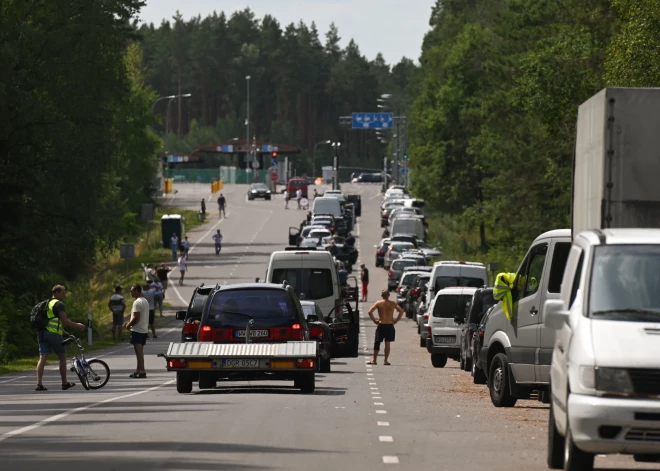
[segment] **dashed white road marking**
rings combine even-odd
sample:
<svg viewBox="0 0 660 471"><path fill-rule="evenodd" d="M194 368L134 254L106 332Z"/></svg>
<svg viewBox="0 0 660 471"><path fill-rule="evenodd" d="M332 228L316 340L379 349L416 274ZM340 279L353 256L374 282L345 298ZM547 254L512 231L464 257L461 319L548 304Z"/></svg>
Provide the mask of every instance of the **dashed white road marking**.
<svg viewBox="0 0 660 471"><path fill-rule="evenodd" d="M378 414L387 414L387 411L385 410L376 410L375 412Z"/></svg>
<svg viewBox="0 0 660 471"><path fill-rule="evenodd" d="M385 464L399 464L399 460L397 456L384 456L382 457L384 465Z"/></svg>
<svg viewBox="0 0 660 471"><path fill-rule="evenodd" d="M369 383L370 386L377 386L377 383Z"/></svg>
<svg viewBox="0 0 660 471"><path fill-rule="evenodd" d="M372 399L375 400L381 400L382 398L383 397L376 396L372 396Z"/></svg>
<svg viewBox="0 0 660 471"><path fill-rule="evenodd" d="M8 383L20 379L26 378L28 376L20 376L8 380L0 381L0 384Z"/></svg>
<svg viewBox="0 0 660 471"><path fill-rule="evenodd" d="M380 402L375 402L374 405L377 406L384 406L384 403Z"/></svg>
<svg viewBox="0 0 660 471"><path fill-rule="evenodd" d="M379 436L379 441L382 442L393 442L393 437L391 436Z"/></svg>
<svg viewBox="0 0 660 471"><path fill-rule="evenodd" d="M377 424L378 426L382 426L386 427L390 426L390 423L388 422L384 422L378 421Z"/></svg>

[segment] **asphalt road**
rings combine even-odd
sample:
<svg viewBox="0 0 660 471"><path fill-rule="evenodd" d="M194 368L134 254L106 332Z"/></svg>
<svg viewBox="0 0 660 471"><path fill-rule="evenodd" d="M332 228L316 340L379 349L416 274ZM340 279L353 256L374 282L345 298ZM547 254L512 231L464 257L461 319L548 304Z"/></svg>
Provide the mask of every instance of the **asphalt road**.
<svg viewBox="0 0 660 471"><path fill-rule="evenodd" d="M35 393L33 372L0 377L0 470L255 470L266 469L369 470L373 469L502 470L544 470L548 406L534 401L521 401L512 409L495 409L491 404L485 387L472 385L471 377L450 360L445 369L433 369L428 352L418 346L418 337L412 322L404 320L398 325L390 366L366 366L375 328L366 314L370 303L362 306L362 357L332 361L333 373L317 375L317 392L303 396L288 383L222 383L215 390L179 395L174 388L174 375L164 370L164 361L155 355L166 350L169 341L177 341L180 325L172 320L146 348L148 379L128 379L136 364L130 345L99 353L113 370L109 385L98 391L84 391L80 385L68 391L60 391L58 373L50 366L43 381L50 391ZM237 283L264 277L269 254L286 246L289 226L298 226L305 213L294 209L285 210L281 195L272 201L246 201L246 186L227 186L223 191L228 200L228 219L219 220L214 202L208 203L210 222L188 235L193 243L185 286L172 282L167 301L180 307L187 303L194 287L202 282ZM370 185L345 185L343 190L362 193L363 213L357 233L361 258L371 270L370 301L374 301L386 283L386 272L374 267L374 245L381 239L378 221L379 187ZM208 185L175 185L178 192L167 204L194 209L210 194ZM658 466L635 464L630 457L598 457L596 467L606 469L658 469ZM219 227L224 235L223 252L216 258L211 236Z"/></svg>

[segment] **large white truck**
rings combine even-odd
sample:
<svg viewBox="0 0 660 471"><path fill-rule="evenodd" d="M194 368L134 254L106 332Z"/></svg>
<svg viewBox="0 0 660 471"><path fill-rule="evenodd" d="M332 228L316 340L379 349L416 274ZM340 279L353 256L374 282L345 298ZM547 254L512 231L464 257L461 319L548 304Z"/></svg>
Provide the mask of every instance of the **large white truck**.
<svg viewBox="0 0 660 471"><path fill-rule="evenodd" d="M556 230L542 234L533 242L518 270L512 291L513 309L511 319L507 318L501 303L494 307L487 320L478 365L486 376L492 402L499 407L511 407L520 399L527 399L537 390L539 400L547 403L551 361L556 338L554 330L544 326L544 306L547 300L559 300L561 283L573 239L583 230L619 228L660 228L660 185L656 183L660 170L660 89L606 88L579 107L572 189L572 229Z"/></svg>

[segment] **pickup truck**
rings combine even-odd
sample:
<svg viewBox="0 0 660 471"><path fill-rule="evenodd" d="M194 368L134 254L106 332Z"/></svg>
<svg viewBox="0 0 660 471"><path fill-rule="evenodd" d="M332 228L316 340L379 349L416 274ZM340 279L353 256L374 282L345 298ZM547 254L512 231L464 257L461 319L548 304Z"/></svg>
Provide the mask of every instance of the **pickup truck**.
<svg viewBox="0 0 660 471"><path fill-rule="evenodd" d="M165 358L167 370L177 372L177 392L190 393L196 379L200 389L214 389L219 380L238 381L281 380L292 380L295 387L306 393L313 393L315 389L315 373L319 370L320 362L317 341L310 341L309 329L299 300L291 286L266 283L250 283L217 287L210 293L202 314L199 332L199 341L194 343L171 343L166 353L158 355Z"/></svg>

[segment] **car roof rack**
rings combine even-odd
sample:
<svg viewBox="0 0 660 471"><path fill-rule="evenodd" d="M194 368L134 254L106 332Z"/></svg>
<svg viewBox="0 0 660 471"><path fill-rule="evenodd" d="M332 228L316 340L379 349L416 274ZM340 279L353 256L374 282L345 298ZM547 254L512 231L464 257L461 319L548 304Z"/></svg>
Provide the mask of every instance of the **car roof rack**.
<svg viewBox="0 0 660 471"><path fill-rule="evenodd" d="M485 267L484 263L478 262L458 261L438 261L440 262L436 262L436 264L456 264L474 266Z"/></svg>

